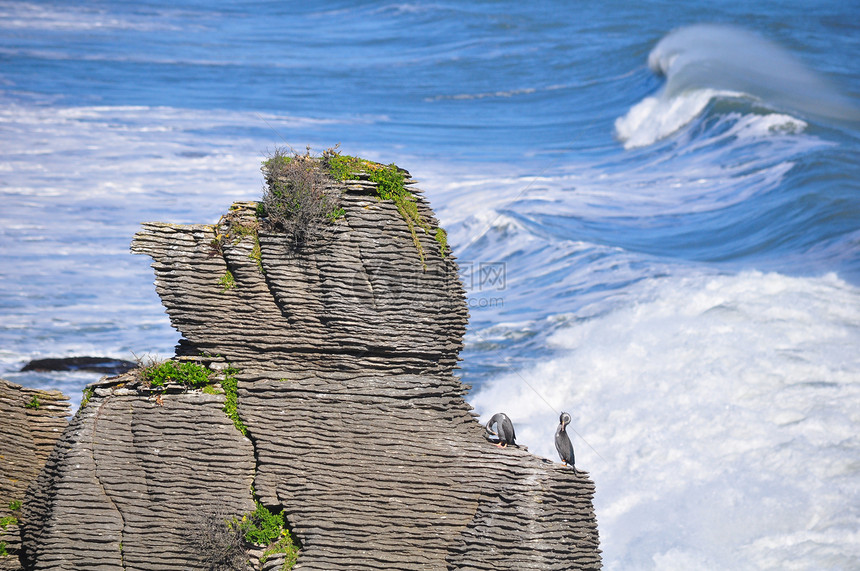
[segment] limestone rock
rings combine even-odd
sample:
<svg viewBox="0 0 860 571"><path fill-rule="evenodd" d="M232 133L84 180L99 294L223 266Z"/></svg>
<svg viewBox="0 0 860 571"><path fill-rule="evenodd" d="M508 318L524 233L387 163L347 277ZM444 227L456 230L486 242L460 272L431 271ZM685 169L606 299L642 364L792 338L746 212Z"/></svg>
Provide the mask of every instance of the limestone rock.
<svg viewBox="0 0 860 571"><path fill-rule="evenodd" d="M224 395L212 395L197 391L172 391L156 395L124 385L134 380L134 372L90 386L92 393L87 403L81 407L48 459L44 470L30 487L22 516L25 569L88 569L195 569L203 556L189 547L196 542L196 526L203 515L220 512L236 517L254 508L250 492L255 467L252 443L240 434L223 412Z"/></svg>
<svg viewBox="0 0 860 571"><path fill-rule="evenodd" d="M283 511L302 548L296 569L598 569L601 565L597 526L592 504L594 486L587 474L535 457L522 448L500 449L487 442L464 397L466 389L454 375L469 313L454 256L428 232L416 231L424 259L396 205L371 197L374 183L365 179L333 184L345 213L322 239L296 250L281 233L259 225L253 203L236 203L217 225L145 224L132 243L132 252L152 256L156 287L174 327L182 334L176 355L207 360L211 367L238 367L238 412L249 433L244 439L221 410L220 396L182 390L155 403L141 388L116 382L97 386L91 402L78 413L31 491L23 530L27 562L31 569L205 569L188 549L189 510L220 503L236 514L253 509L249 486L264 505ZM420 216L434 229L438 224L420 190L411 187ZM277 557L262 567L276 569Z"/></svg>
<svg viewBox="0 0 860 571"><path fill-rule="evenodd" d="M11 510L9 506L24 501L28 485L37 477L53 447L67 425L70 406L68 399L58 391L46 391L28 388L0 379L0 460L0 521L9 522L0 525L0 544L4 545L8 556L0 556L0 570L10 570L21 569L18 558L21 542L18 524L9 518L16 520L20 517L20 509Z"/></svg>

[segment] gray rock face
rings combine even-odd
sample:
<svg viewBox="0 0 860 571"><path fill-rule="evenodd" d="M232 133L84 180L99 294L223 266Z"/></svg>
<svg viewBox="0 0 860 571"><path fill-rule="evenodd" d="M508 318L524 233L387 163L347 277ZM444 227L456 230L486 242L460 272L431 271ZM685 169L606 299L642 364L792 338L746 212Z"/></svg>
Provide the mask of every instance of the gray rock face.
<svg viewBox="0 0 860 571"><path fill-rule="evenodd" d="M254 473L253 446L240 434L222 411L224 396L199 392L169 392L156 397L136 388L126 389L124 383L135 377L131 374L94 385L90 401L79 410L53 451L37 480L30 487L22 516L25 569L194 569L202 555L190 547L196 539L194 530L203 514L222 512L231 516L252 510L254 506L249 493Z"/></svg>
<svg viewBox="0 0 860 571"><path fill-rule="evenodd" d="M326 236L295 251L280 233L258 228L253 203L237 203L216 226L148 223L135 237L131 251L152 256L158 290L173 325L183 334L176 353L238 368L238 412L249 433L244 439L221 410L223 396L190 391L165 395L159 403L132 385L103 384L74 420L33 488L24 528L27 562L31 569L205 569L189 545L190 512L222 506L235 515L254 508L249 486L263 504L280 511L303 546L296 569L595 569L601 567L597 527L592 505L594 486L585 474L530 455L525 449L500 449L487 442L464 397L465 388L454 375L468 314L455 260L430 234L418 229L424 263L407 225L393 203L372 198L373 182L338 183L346 215L333 224ZM434 228L438 225L420 192L414 189L420 215ZM259 568L279 568L272 558Z"/></svg>
<svg viewBox="0 0 860 571"><path fill-rule="evenodd" d="M24 501L27 487L38 475L56 442L66 428L70 405L67 397L56 391L46 391L28 388L0 379L0 544L5 546L6 556L0 556L0 570L12 570L21 569L18 555L21 548L20 530L17 521L21 516L21 508L13 510L9 507Z"/></svg>

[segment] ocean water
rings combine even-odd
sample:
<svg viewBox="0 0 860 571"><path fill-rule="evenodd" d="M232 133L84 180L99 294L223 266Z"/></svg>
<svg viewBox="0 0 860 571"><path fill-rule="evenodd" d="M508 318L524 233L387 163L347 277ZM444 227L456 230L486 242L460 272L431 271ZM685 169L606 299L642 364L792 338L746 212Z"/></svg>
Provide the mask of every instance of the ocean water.
<svg viewBox="0 0 860 571"><path fill-rule="evenodd" d="M321 6L276 2L0 2L0 376L30 386L60 388L80 402L80 390L96 375L19 373L29 359L52 356L95 355L129 359L171 355L177 339L155 293L148 259L128 253L130 239L142 221L214 222L231 202L261 196L260 162L277 146L320 151L339 143L341 151L407 167L426 191L459 258L472 312L460 374L473 387L469 400L484 417L504 410L514 421L520 443L541 456L556 459L552 438L560 411L570 412L578 466L592 475L605 564L608 569L856 569L860 567L860 73L860 7L853 1L671 2L332 2Z"/></svg>

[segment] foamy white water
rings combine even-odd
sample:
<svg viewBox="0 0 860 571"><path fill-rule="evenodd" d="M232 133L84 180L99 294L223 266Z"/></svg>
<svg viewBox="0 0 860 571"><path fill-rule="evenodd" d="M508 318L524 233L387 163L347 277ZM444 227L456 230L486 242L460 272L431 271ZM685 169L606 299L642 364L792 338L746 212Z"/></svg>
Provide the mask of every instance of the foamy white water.
<svg viewBox="0 0 860 571"><path fill-rule="evenodd" d="M577 464L598 482L596 505L607 569L851 569L860 552L857 522L860 517L860 437L855 429L860 419L860 290L831 275L806 279L750 272L733 275L695 275L648 280L635 288L635 298L556 332L550 340L554 355L534 366L500 376L475 394L472 401L484 417L505 410L515 423L519 442L544 457L558 459L552 443L559 410L572 413Z"/></svg>

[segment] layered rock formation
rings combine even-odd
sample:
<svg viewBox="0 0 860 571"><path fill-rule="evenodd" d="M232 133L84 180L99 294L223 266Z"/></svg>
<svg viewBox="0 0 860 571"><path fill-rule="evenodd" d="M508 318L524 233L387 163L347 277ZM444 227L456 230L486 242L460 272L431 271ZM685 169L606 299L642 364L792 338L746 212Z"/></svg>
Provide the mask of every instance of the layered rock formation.
<svg viewBox="0 0 860 571"><path fill-rule="evenodd" d="M66 428L70 405L67 397L56 391L46 391L28 388L0 379L0 546L5 556L0 555L0 570L10 570L21 569L18 556L21 546L18 522L21 509L18 505L24 500L27 488L36 478L58 439Z"/></svg>
<svg viewBox="0 0 860 571"><path fill-rule="evenodd" d="M236 516L253 508L252 494L273 511L283 511L302 548L296 569L599 569L598 531L592 505L594 487L587 475L512 448L500 449L487 442L464 397L466 389L454 375L468 315L454 257L446 247L419 229L424 261L396 205L373 197L374 184L365 177L344 183L332 182L328 191L339 195L345 215L334 222L326 236L297 250L288 245L283 234L260 227L253 203L236 203L216 226L148 223L133 241L132 252L152 256L158 290L173 325L183 334L176 354L199 359L213 367L238 369L238 414L248 431L245 438L222 411L224 395L179 389L156 395L129 376L99 384L62 439L28 499L24 528L26 563L30 569L205 569L193 549L194 514L222 512ZM412 188L420 215L434 228L437 224L419 190ZM281 563L274 557L264 567L275 568Z"/></svg>

